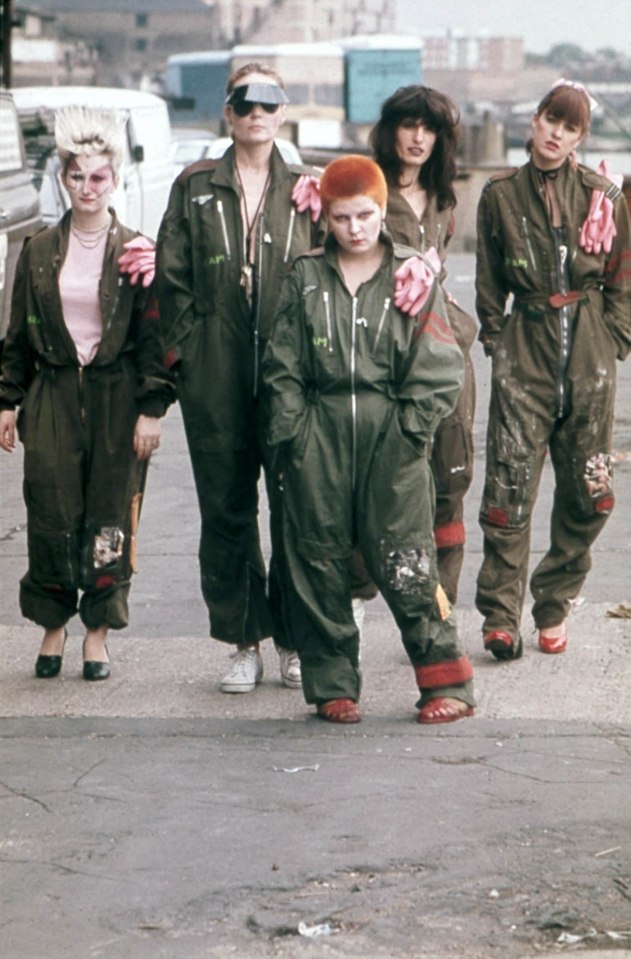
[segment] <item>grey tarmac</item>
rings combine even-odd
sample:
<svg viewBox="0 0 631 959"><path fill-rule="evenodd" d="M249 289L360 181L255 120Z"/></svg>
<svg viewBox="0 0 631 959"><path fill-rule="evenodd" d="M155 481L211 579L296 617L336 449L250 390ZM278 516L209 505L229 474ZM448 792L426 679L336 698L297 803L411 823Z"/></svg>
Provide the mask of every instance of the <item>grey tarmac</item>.
<svg viewBox="0 0 631 959"><path fill-rule="evenodd" d="M621 365L616 425L616 510L594 550L594 568L569 620L570 648L563 656L542 656L529 615L524 616L525 656L515 663L500 664L484 653L473 595L482 544L476 518L482 483L489 367L477 346L476 478L467 502L467 548L458 612L459 629L475 668L478 705L475 718L450 725L421 728L415 721L415 685L390 615L380 598L368 604L362 644L362 724L337 728L315 719L299 692L282 687L273 645L264 643L265 679L253 694L227 696L217 687L229 664L228 649L210 639L197 572L198 508L178 409L168 413L162 446L151 466L139 537L140 570L132 587L132 625L111 638L112 679L100 684L81 680L81 627L72 621L61 678L37 681L32 673L41 632L20 618L16 586L25 566L26 544L19 453L0 459L0 716L0 863L2 904L0 934L2 959L338 959L519 959L576 954L584 959L618 959L631 953L631 619L609 615L631 606L631 363ZM451 256L449 289L472 310L473 256ZM543 552L550 499L550 477L545 475L533 531L533 559ZM267 529L264 496L260 524Z"/></svg>

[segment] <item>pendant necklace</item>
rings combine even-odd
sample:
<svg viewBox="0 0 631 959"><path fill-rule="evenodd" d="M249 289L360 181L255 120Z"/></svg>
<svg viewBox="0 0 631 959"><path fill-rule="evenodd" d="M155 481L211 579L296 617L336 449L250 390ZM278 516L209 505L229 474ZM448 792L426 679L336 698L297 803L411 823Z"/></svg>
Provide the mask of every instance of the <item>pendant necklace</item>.
<svg viewBox="0 0 631 959"><path fill-rule="evenodd" d="M243 212L246 228L246 235L244 239L244 263L241 269L241 276L240 285L244 287L248 303L252 305L253 291L253 264L250 260L251 241L269 185L271 177L271 167L268 171L266 179L254 213L254 217L251 222L248 213L246 194L238 166L235 161L235 169L242 196Z"/></svg>

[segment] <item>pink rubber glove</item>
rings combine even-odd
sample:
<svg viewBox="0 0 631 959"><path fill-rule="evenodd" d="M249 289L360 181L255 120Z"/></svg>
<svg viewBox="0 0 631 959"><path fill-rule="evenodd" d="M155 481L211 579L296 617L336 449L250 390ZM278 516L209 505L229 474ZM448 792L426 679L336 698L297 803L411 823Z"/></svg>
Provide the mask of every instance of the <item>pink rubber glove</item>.
<svg viewBox="0 0 631 959"><path fill-rule="evenodd" d="M310 208L312 222L315 223L319 220L322 208L320 196L320 183L317 177L310 175L301 175L295 185L292 192L292 199L298 212L302 213Z"/></svg>
<svg viewBox="0 0 631 959"><path fill-rule="evenodd" d="M439 269L441 264L435 251L432 247L425 259L419 256L409 258L395 271L395 281L394 304L403 312L413 316L417 315L426 301L435 280L435 273L425 260L429 260L434 269L437 261Z"/></svg>
<svg viewBox="0 0 631 959"><path fill-rule="evenodd" d="M579 244L588 254L593 253L597 255L602 251L608 254L611 252L613 240L616 235L617 231L613 217L613 202L605 196L603 191L593 190L587 217L581 229ZM622 174L611 174L607 160L602 160L597 169L598 173L605 176L620 188L622 184Z"/></svg>
<svg viewBox="0 0 631 959"><path fill-rule="evenodd" d="M121 273L128 273L130 277L130 283L135 286L139 279L142 278L142 285L146 288L151 285L155 275L155 247L149 239L143 236L138 236L124 244L125 252L119 258L118 262Z"/></svg>

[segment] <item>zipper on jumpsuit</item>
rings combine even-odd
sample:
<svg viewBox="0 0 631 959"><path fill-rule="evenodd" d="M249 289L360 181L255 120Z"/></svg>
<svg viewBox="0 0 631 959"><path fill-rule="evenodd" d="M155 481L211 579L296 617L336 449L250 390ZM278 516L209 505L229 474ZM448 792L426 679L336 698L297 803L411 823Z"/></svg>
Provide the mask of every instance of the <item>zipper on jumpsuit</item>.
<svg viewBox="0 0 631 959"><path fill-rule="evenodd" d="M229 260L231 257L231 250L230 246L222 200L217 200L217 211L219 216L226 253Z"/></svg>
<svg viewBox="0 0 631 959"><path fill-rule="evenodd" d="M392 298L387 297L384 302L382 313L379 322L378 327L373 346L373 352L376 350L390 304Z"/></svg>
<svg viewBox="0 0 631 959"><path fill-rule="evenodd" d="M325 310L327 333L328 352L333 353L332 336L332 328L330 306L330 300L329 293L326 289L323 293L323 301Z"/></svg>
<svg viewBox="0 0 631 959"><path fill-rule="evenodd" d="M358 303L357 298L353 295L352 302L351 334L350 372L351 386L351 415L352 437L351 464L351 487L354 494L356 484L356 466L357 444L357 402L355 376L356 370L356 337L357 315L357 307Z"/></svg>
<svg viewBox="0 0 631 959"><path fill-rule="evenodd" d="M529 256L534 272L537 272L537 265L530 237L527 220L525 216L522 216L522 222L523 232L529 255Z"/></svg>
<svg viewBox="0 0 631 959"><path fill-rule="evenodd" d="M78 383L79 405L80 418L82 425L85 425L85 406L84 399L85 401L84 382L84 366L78 366Z"/></svg>
<svg viewBox="0 0 631 959"><path fill-rule="evenodd" d="M260 305L261 297L257 288L256 297L256 304L253 333L254 341L254 363L253 386L253 396L258 396L259 366L260 316ZM258 262L254 279L256 287L260 289L262 276L263 256L264 217L261 213L257 231L257 244ZM244 250L244 254L247 263L247 254Z"/></svg>
<svg viewBox="0 0 631 959"><path fill-rule="evenodd" d="M570 307L566 305L558 309L560 330L560 346L559 365L557 383L557 417L563 417L565 410L566 397L565 384L565 375L569 359L570 349ZM567 268L568 246L562 242L558 231L553 231L555 254L559 292L563 294L568 292Z"/></svg>
<svg viewBox="0 0 631 959"><path fill-rule="evenodd" d="M293 232L295 220L296 212L294 207L292 206L290 214L290 218L287 239L283 260L286 264L287 260L288 262L291 245L293 237Z"/></svg>

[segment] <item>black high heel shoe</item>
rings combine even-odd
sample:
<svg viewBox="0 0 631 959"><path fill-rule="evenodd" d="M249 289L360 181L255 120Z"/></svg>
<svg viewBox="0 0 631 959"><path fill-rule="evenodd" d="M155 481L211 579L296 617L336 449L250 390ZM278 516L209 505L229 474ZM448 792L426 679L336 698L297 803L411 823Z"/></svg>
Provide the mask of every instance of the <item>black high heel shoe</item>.
<svg viewBox="0 0 631 959"><path fill-rule="evenodd" d="M35 673L38 678L52 678L58 675L61 670L63 658L63 653L67 636L67 631L64 626L64 635L61 654L55 655L39 654L36 661L35 668Z"/></svg>
<svg viewBox="0 0 631 959"><path fill-rule="evenodd" d="M111 671L109 661L84 661L83 666L83 678L87 681L97 681L109 678ZM105 650L109 658L109 651L106 645Z"/></svg>

